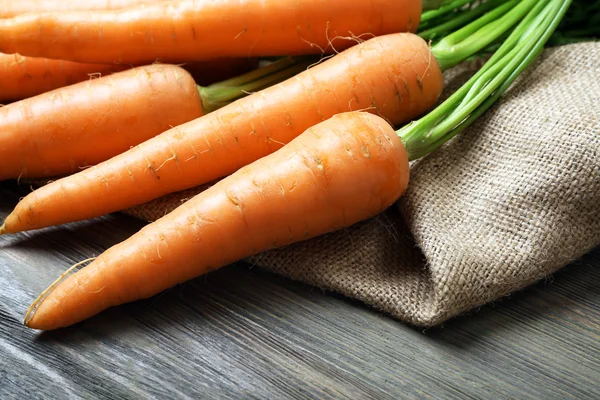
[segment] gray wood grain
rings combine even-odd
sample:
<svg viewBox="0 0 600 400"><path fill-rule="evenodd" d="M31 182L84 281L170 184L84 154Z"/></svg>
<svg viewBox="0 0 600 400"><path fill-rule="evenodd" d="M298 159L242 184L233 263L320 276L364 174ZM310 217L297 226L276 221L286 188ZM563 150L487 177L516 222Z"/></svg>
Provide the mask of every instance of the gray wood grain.
<svg viewBox="0 0 600 400"><path fill-rule="evenodd" d="M587 399L600 398L600 248L545 281L501 301L424 332L395 321L356 302L243 265L226 267L149 299L109 310L72 328L41 334L23 327L22 318L30 302L70 264L97 254L141 228L141 223L125 216L113 215L104 218L0 238L0 398L128 398L135 399L202 398L337 399L452 398ZM21 195L12 183L0 184L0 219L6 216Z"/></svg>

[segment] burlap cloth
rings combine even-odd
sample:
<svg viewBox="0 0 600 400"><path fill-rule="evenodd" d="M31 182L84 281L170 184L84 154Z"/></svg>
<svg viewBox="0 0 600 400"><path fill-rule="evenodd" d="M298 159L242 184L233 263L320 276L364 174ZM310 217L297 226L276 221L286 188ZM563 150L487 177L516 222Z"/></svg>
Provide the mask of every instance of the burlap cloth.
<svg viewBox="0 0 600 400"><path fill-rule="evenodd" d="M600 43L584 43L545 50L542 59L518 80L498 103L470 128L433 154L412 164L409 189L397 205L378 217L358 224L348 229L249 258L249 262L264 269L359 300L405 322L419 326L436 325L456 315L520 289L557 270L600 244ZM143 219L153 220L171 210L199 190L192 190L164 198L126 212ZM462 66L446 73L448 92L464 81L469 68Z"/></svg>

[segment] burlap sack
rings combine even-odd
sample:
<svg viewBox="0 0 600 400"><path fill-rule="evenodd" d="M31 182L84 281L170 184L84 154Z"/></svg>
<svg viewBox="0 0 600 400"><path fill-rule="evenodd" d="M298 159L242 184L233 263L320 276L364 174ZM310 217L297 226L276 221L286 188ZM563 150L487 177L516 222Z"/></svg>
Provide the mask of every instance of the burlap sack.
<svg viewBox="0 0 600 400"><path fill-rule="evenodd" d="M401 320L419 326L432 326L458 314L522 288L555 271L600 244L600 72L600 43L585 43L546 50L541 60L514 84L501 101L469 129L433 154L412 164L410 188L397 205L378 217L338 232L252 257L248 261L267 270L360 300ZM147 220L155 220L198 191L193 190L132 209L128 213ZM449 82L460 77L455 70L448 74Z"/></svg>

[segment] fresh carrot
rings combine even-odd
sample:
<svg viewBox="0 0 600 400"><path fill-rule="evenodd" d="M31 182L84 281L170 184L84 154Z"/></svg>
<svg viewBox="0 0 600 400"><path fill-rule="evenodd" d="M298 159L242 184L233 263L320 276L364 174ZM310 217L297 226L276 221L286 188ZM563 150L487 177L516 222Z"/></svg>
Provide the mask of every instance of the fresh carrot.
<svg viewBox="0 0 600 400"><path fill-rule="evenodd" d="M0 109L0 180L12 178L38 178L72 173L110 158L170 128L199 117L218 108L232 100L246 95L245 90L259 89L286 78L306 68L310 61L298 61L288 58L211 86L199 87L185 70L174 65L160 64L140 67L72 85L14 103Z"/></svg>
<svg viewBox="0 0 600 400"><path fill-rule="evenodd" d="M10 55L0 54L0 102L5 103L20 100L59 88L124 70L131 66L120 64L92 64L42 58L26 57L16 54ZM203 62L187 63L180 66L192 75L198 85L208 85L249 71L258 68L259 60L255 58L241 58L239 59L224 59L210 60Z"/></svg>
<svg viewBox="0 0 600 400"><path fill-rule="evenodd" d="M118 9L130 6L150 4L166 0L87 0L83 1L69 0L0 0L0 18L7 18L26 13L37 13L45 11L58 11L63 12L77 10L103 10Z"/></svg>
<svg viewBox="0 0 600 400"><path fill-rule="evenodd" d="M339 114L310 128L277 152L256 161L220 181L164 217L147 226L127 240L110 248L88 266L63 280L69 270L37 298L27 312L24 323L31 328L49 330L74 324L115 305L152 296L169 287L245 257L339 229L375 215L389 206L403 193L408 183L409 171L408 161L429 153L470 125L491 106L540 53L569 7L571 0L537 1L480 71L463 86L427 115L395 131L381 118L368 113L354 112Z"/></svg>
<svg viewBox="0 0 600 400"><path fill-rule="evenodd" d="M411 120L433 106L441 94L443 83L442 74L425 41L414 34L399 33L373 38L351 48L279 84L239 100L212 113L169 130L103 163L39 188L24 198L6 219L0 233L12 233L86 219L121 210L146 202L163 195L203 184L229 174L249 163L275 151L313 125L343 111L367 110L380 115L395 125Z"/></svg>
<svg viewBox="0 0 600 400"><path fill-rule="evenodd" d="M26 57L15 54L11 55L0 54L0 101L5 103L30 97L58 88L126 69L126 65L104 64L91 64L49 59Z"/></svg>
<svg viewBox="0 0 600 400"><path fill-rule="evenodd" d="M202 184L223 176L275 150L309 127L339 112L369 108L396 126L421 114L435 103L442 89L442 78L438 64L448 68L469 57L505 35L525 15L531 15L531 10L546 4L537 0L508 0L464 27L445 37L430 50L423 40L412 34L404 33L376 37L354 47L278 86L256 94L221 110L213 115L186 123L94 168L48 185L26 197L7 218L0 232L10 233L85 219L128 208L167 194ZM96 201L98 190L93 187L101 189L102 201ZM411 146L419 146L414 140L410 139ZM132 179L137 185L129 185Z"/></svg>
<svg viewBox="0 0 600 400"><path fill-rule="evenodd" d="M203 115L202 104L195 82L184 69L171 65L151 65L137 68L82 82L13 103L0 109L0 180L12 178L34 178L72 173L107 159L165 130Z"/></svg>
<svg viewBox="0 0 600 400"><path fill-rule="evenodd" d="M157 61L175 63L216 58L313 54L341 50L356 44L356 37L364 38L402 31L417 31L421 13L421 0L248 0L241 2L237 0L208 1L204 0L180 0L118 10L28 14L0 21L0 52L86 62L143 64Z"/></svg>
<svg viewBox="0 0 600 400"><path fill-rule="evenodd" d="M396 201L408 185L409 173L407 155L401 141L386 120L369 113L352 112L337 115L309 129L280 150L239 170L187 202L168 215L144 228L130 238L106 251L88 266L67 278L43 299L26 323L31 328L49 330L74 324L112 306L149 297L175 285L237 260L271 248L283 246L342 228L378 214Z"/></svg>
<svg viewBox="0 0 600 400"><path fill-rule="evenodd" d="M5 103L20 100L40 94L62 87L103 76L130 68L130 66L121 64L92 64L42 58L26 57L16 54L10 55L0 54L0 102ZM258 59L242 58L238 59L222 59L184 64L180 66L188 71L199 85L208 85L254 69L259 68Z"/></svg>

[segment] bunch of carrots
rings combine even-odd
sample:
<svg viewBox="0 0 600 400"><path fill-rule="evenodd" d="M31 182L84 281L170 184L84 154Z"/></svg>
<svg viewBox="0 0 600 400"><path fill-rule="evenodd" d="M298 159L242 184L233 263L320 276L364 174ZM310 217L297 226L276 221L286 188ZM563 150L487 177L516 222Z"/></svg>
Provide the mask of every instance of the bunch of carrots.
<svg viewBox="0 0 600 400"><path fill-rule="evenodd" d="M113 306L149 297L175 285L251 255L337 230L377 215L399 199L409 183L409 162L433 152L485 112L542 50L570 6L571 0L423 0L281 0L277 1L129 0L72 3L55 0L31 0L19 2L4 1L0 18L0 82L23 82L2 101L15 101L0 109L0 180L63 177L41 187L22 199L0 228L0 234L11 234L95 217L136 206L165 195L219 180L207 189L96 258L86 267L72 266L35 300L24 318L27 327L49 330L74 324ZM485 56L487 60L480 71L442 103L443 71L468 59ZM227 71L208 83L205 78L211 70Z"/></svg>

